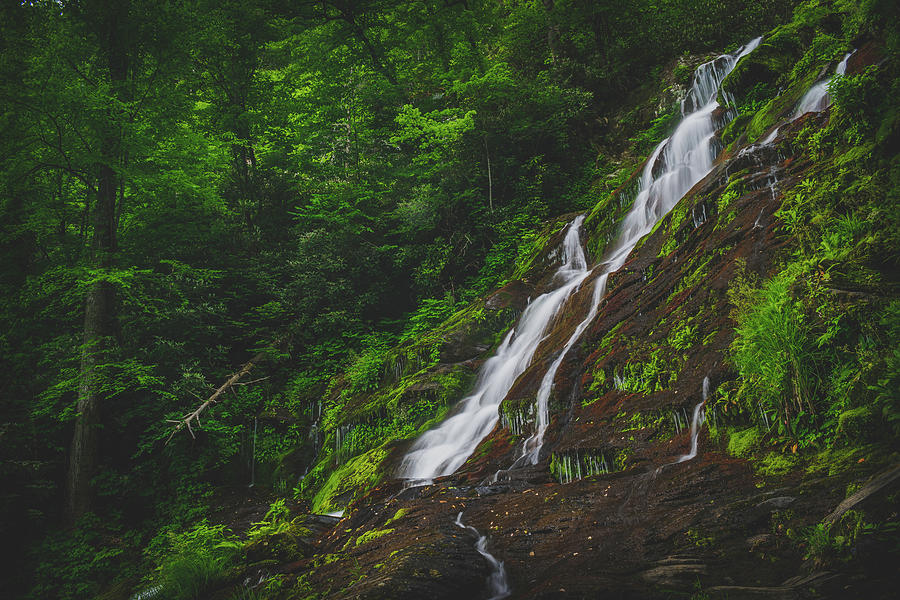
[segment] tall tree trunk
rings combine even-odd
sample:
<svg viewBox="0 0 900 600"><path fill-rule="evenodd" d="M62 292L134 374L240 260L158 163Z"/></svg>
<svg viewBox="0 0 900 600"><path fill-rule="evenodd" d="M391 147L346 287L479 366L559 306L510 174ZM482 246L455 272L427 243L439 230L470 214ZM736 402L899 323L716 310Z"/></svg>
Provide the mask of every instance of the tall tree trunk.
<svg viewBox="0 0 900 600"><path fill-rule="evenodd" d="M115 290L111 283L102 280L93 282L86 295L83 343L81 349L80 381L74 433L69 458L65 515L68 522L72 523L92 508L92 492L91 481L97 469L101 427L102 374L98 372L98 366L107 360L105 356L111 348L116 321ZM114 166L121 161L122 132L117 109L111 106L103 129L101 149L102 162L98 165L98 186L93 215L92 260L94 266L103 269L111 267L117 244L117 197L119 182ZM123 3L102 13L98 31L101 49L106 56L112 93L120 99L126 99L125 85L128 71L128 56L123 52L122 19L127 17L127 3Z"/></svg>
<svg viewBox="0 0 900 600"><path fill-rule="evenodd" d="M75 429L71 448L67 484L67 497L66 512L68 520L72 522L91 509L91 480L96 471L101 423L101 380L96 366L103 362L102 357L110 349L115 327L115 289L108 281L97 281L92 284L85 298L84 332L81 353L80 380ZM117 184L115 172L107 165L101 165L100 170L100 179L94 215L94 227L93 246L95 265L102 267L111 266L112 256L116 246L115 215Z"/></svg>

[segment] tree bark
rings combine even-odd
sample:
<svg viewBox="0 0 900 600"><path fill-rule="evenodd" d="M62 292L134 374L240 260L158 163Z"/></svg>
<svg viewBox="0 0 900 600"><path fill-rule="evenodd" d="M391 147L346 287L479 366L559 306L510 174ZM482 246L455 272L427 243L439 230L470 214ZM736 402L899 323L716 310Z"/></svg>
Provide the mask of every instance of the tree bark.
<svg viewBox="0 0 900 600"><path fill-rule="evenodd" d="M69 524L73 523L92 508L92 490L91 481L97 469L102 410L102 374L97 371L112 346L116 317L115 290L111 283L101 280L92 283L86 295L83 341L81 351L80 380L74 433L70 451L66 487L65 517ZM98 185L93 215L92 264L102 269L111 267L117 246L116 210L119 181L114 167L121 159L121 132L115 110L111 108L101 134L101 161L98 165ZM100 46L106 56L110 83L114 95L123 94L128 72L128 59L122 49L121 18L127 14L127 4L106 12L99 24Z"/></svg>
<svg viewBox="0 0 900 600"><path fill-rule="evenodd" d="M91 509L91 480L96 470L101 425L100 418L100 408L101 400L99 390L100 383L97 368L101 356L109 346L108 323L115 299L113 287L108 282L94 282L86 296L83 346L81 352L81 371L76 421L70 456L67 484L67 500L66 511L69 521L73 522Z"/></svg>

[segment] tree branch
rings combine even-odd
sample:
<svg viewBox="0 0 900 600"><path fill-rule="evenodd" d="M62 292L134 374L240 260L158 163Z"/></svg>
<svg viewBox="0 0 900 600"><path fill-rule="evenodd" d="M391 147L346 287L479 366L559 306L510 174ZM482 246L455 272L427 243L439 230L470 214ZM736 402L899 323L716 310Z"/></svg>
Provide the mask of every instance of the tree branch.
<svg viewBox="0 0 900 600"><path fill-rule="evenodd" d="M267 355L266 351L262 351L257 354L249 361L243 365L239 371L233 374L218 388L214 392L211 396L200 405L197 409L178 420L173 420L167 419L167 422L176 424L166 442L166 446L179 430L186 428L193 438L195 436L190 422L195 421L198 426L200 425L199 416L212 405L216 403L221 395L233 387L242 378L252 370L254 366L263 361Z"/></svg>

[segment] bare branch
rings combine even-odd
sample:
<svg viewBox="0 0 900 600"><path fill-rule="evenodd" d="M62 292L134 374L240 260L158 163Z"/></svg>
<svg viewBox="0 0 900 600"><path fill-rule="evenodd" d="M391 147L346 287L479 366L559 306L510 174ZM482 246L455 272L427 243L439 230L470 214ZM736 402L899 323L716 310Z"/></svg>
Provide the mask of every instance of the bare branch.
<svg viewBox="0 0 900 600"><path fill-rule="evenodd" d="M178 421L172 421L167 419L167 422L177 423L166 442L167 445L177 432L183 428L187 428L192 437L196 438L190 423L194 420L198 426L200 425L199 416L211 406L217 402L222 394L230 389L242 378L253 369L253 367L264 360L267 356L267 352L258 352L251 360L244 364L239 371L229 376L223 384L213 392L214 393L195 410L187 415L182 419Z"/></svg>
<svg viewBox="0 0 900 600"><path fill-rule="evenodd" d="M269 379L269 376L265 376L267 377L263 377L249 381L245 382L236 383L233 385L238 386L245 386L253 384Z"/></svg>

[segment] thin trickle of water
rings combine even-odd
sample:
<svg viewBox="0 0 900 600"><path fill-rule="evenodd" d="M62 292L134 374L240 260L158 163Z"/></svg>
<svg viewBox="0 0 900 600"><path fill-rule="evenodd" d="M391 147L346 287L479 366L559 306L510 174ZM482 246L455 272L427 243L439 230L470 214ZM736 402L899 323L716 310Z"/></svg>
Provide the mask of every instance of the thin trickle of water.
<svg viewBox="0 0 900 600"><path fill-rule="evenodd" d="M481 369L474 393L460 401L454 414L439 425L421 436L402 460L398 475L403 478L427 482L436 477L451 474L465 462L482 439L493 429L499 418L499 406L516 380L527 368L548 327L572 293L578 289L590 273L580 241L580 228L585 216L579 216L569 225L561 249L562 264L554 275L557 288L532 300L523 313L516 327L508 333L494 356L489 359Z"/></svg>
<svg viewBox="0 0 900 600"><path fill-rule="evenodd" d="M770 169L769 173L768 184L771 194L773 202L776 200L776 186L778 183L777 171L775 166L773 165Z"/></svg>
<svg viewBox="0 0 900 600"><path fill-rule="evenodd" d="M760 145L765 146L771 144L776 138L779 131L780 127L777 127L771 131L760 143Z"/></svg>
<svg viewBox="0 0 900 600"><path fill-rule="evenodd" d="M161 596L163 589L163 585L156 585L131 595L130 600L155 600Z"/></svg>
<svg viewBox="0 0 900 600"><path fill-rule="evenodd" d="M813 85L801 99L791 119L794 120L809 112L820 112L826 109L831 103L831 99L828 93L828 86L834 77L833 76L820 81ZM845 55L836 68L835 72L835 76L842 76L846 71L847 64L849 59L855 51L855 49Z"/></svg>
<svg viewBox="0 0 900 600"><path fill-rule="evenodd" d="M753 229L760 228L762 227L761 223L761 219L764 213L764 208L761 208L759 213L753 225Z"/></svg>
<svg viewBox="0 0 900 600"><path fill-rule="evenodd" d="M702 400L694 408L692 416L690 436L691 436L691 447L689 452L677 459L676 463L683 463L696 457L698 452L698 445L700 429L705 421L705 415L704 408L709 392L709 387L710 383L708 377L704 377L702 385Z"/></svg>
<svg viewBox="0 0 900 600"><path fill-rule="evenodd" d="M767 430L771 428L770 422L766 413L760 401L758 404L760 412L762 419L765 424Z"/></svg>
<svg viewBox="0 0 900 600"><path fill-rule="evenodd" d="M478 552L487 560L493 570L488 580L489 589L492 595L488 600L501 600L510 596L511 591L507 578L503 562L499 561L487 551L487 537L480 534L474 527L465 525L462 521L463 512L459 512L454 524L463 529L470 531L476 536L477 540L475 547Z"/></svg>

